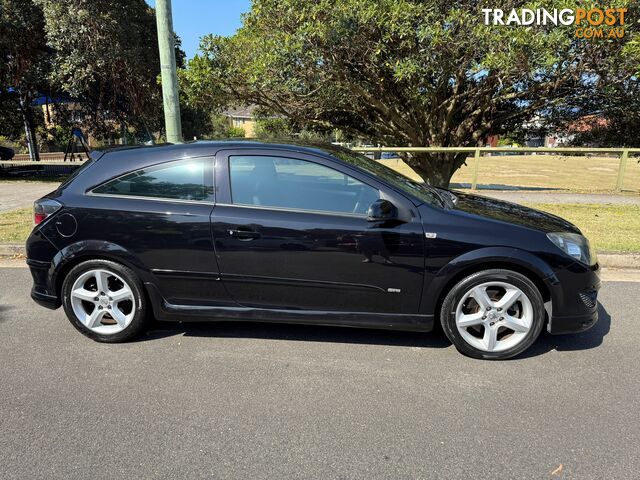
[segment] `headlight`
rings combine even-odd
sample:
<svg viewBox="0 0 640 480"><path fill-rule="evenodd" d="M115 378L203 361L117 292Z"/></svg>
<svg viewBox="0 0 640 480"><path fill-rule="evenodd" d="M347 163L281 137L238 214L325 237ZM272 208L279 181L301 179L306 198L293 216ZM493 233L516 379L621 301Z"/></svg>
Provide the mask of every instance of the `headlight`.
<svg viewBox="0 0 640 480"><path fill-rule="evenodd" d="M557 233L550 233L546 235L555 245L568 255L585 264L590 266L595 265L597 261L597 257L595 252L592 248L587 238L579 234L564 232L559 232Z"/></svg>

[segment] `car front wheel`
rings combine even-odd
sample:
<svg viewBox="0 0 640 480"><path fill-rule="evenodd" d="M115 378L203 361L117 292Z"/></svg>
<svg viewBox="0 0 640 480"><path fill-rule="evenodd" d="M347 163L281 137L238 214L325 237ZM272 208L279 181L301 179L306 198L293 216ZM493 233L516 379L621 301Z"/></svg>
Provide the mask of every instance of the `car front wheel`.
<svg viewBox="0 0 640 480"><path fill-rule="evenodd" d="M443 301L441 312L441 322L445 333L459 351L474 358L493 359L506 359L524 352L538 337L543 327L545 316L544 303L541 295L534 283L524 275L513 271L502 269L492 269L478 272L468 276L454 286Z"/></svg>
<svg viewBox="0 0 640 480"><path fill-rule="evenodd" d="M127 341L139 334L144 327L146 312L146 302L141 283L131 269L117 263L105 260L90 260L75 266L65 278L62 287L62 297L64 310L72 324L82 333L88 337L100 342L114 343Z"/></svg>

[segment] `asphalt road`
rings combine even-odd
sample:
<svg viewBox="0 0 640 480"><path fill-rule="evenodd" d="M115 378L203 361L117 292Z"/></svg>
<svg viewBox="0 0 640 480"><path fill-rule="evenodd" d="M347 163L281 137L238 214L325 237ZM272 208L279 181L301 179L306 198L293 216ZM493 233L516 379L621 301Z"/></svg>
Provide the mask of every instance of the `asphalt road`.
<svg viewBox="0 0 640 480"><path fill-rule="evenodd" d="M590 479L637 478L640 470L640 335L637 300L640 296L640 283L605 282L601 296L601 321L589 333L555 338L544 334L526 356L506 362L475 361L462 356L439 334L421 334L314 327L238 324L169 325L155 328L138 342L120 345L102 345L88 340L73 329L61 311L50 312L35 305L28 297L30 278L27 269L0 268L0 477L4 479L48 478L82 479L91 478L429 478L466 479L561 478Z"/></svg>

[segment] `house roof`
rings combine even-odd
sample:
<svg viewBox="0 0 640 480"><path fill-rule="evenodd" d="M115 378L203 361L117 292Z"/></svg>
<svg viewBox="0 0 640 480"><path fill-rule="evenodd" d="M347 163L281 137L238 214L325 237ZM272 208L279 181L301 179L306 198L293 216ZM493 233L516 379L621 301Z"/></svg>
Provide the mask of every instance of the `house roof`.
<svg viewBox="0 0 640 480"><path fill-rule="evenodd" d="M253 113L257 107L256 105L251 105L243 107L235 107L227 109L223 113L227 116L233 118L241 118L248 119L253 118Z"/></svg>
<svg viewBox="0 0 640 480"><path fill-rule="evenodd" d="M567 129L569 132L576 133L574 132L583 133L590 132L601 128L605 128L609 126L611 122L606 118L601 116L593 115L587 115L569 124Z"/></svg>

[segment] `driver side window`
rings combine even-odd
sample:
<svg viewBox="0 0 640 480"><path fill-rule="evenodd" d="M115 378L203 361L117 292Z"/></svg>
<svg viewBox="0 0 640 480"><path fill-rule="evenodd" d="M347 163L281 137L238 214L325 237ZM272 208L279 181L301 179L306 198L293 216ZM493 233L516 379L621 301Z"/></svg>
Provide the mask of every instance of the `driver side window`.
<svg viewBox="0 0 640 480"><path fill-rule="evenodd" d="M347 175L325 166L305 160L271 156L230 156L229 161L232 203L238 205L251 205L290 209L298 209L315 211L364 215L371 203L380 197L378 190Z"/></svg>

